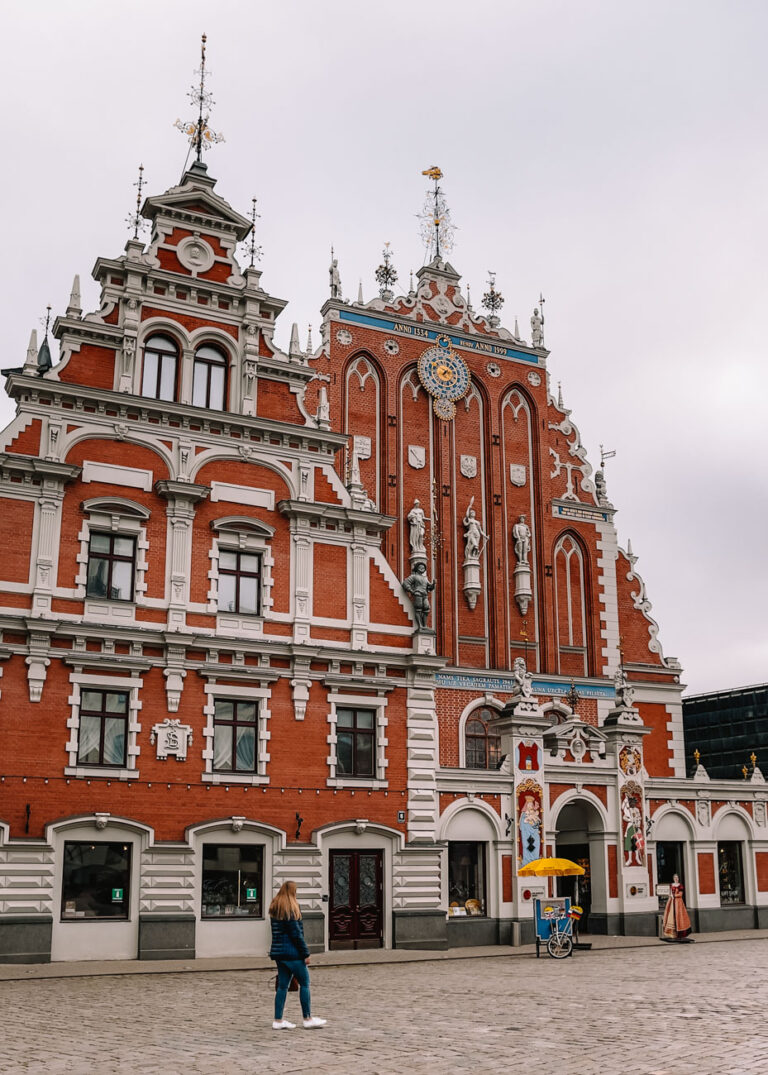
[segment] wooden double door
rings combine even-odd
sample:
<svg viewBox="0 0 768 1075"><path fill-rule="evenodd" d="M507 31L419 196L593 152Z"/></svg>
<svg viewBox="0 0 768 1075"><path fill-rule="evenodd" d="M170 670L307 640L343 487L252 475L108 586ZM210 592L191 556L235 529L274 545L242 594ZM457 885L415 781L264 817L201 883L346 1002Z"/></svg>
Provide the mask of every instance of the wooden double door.
<svg viewBox="0 0 768 1075"><path fill-rule="evenodd" d="M375 850L332 850L330 854L329 945L330 949L351 949L383 947L383 852Z"/></svg>

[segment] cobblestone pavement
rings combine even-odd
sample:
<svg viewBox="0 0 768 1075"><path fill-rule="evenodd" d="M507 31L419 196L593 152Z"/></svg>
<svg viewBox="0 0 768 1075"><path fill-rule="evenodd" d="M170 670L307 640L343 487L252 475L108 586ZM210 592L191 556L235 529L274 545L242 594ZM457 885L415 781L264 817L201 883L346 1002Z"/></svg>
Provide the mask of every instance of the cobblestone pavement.
<svg viewBox="0 0 768 1075"><path fill-rule="evenodd" d="M580 952L564 961L529 956L416 963L314 968L312 980L314 1013L328 1018L328 1027L315 1031L271 1031L273 995L270 973L265 970L0 982L0 1071L40 1073L222 1073L277 1072L391 1075L406 1073L520 1072L531 1075L735 1075L768 1072L768 1036L764 1030L768 980L768 945L762 939L713 944L692 944ZM289 994L286 1016L298 1018L298 994Z"/></svg>

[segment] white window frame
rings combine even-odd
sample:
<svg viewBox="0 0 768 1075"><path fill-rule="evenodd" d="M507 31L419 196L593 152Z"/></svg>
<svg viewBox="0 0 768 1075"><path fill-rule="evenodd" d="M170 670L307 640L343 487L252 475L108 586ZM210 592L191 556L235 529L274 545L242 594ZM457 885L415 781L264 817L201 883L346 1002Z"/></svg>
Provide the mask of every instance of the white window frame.
<svg viewBox="0 0 768 1075"><path fill-rule="evenodd" d="M268 726L271 716L269 701L271 697L271 688L266 685L256 687L244 685L218 685L215 680L209 680L206 685L207 702L203 709L207 721L203 732L204 748L201 754L204 762L203 782L222 785L264 785L270 782L267 772L267 765L270 759L268 746L271 735ZM257 701L256 742L256 773L220 772L214 770L215 703L217 699Z"/></svg>
<svg viewBox="0 0 768 1075"><path fill-rule="evenodd" d="M271 540L274 534L274 528L258 519L242 516L230 516L211 521L211 527L215 535L209 554L211 565L208 575L210 586L207 597L207 611L217 617L217 631L227 634L233 633L239 636L262 636L265 619L269 617L273 604L272 596L274 559L272 555ZM245 552L259 555L261 559L260 604L260 614L221 611L219 608L219 550Z"/></svg>
<svg viewBox="0 0 768 1075"><path fill-rule="evenodd" d="M147 538L146 525L151 512L142 505L123 498L104 497L83 502L83 508L87 516L78 535L80 550L76 558L79 568L75 580L75 597L84 600L83 620L103 622L135 623L135 607L143 607L149 604L146 598L149 542ZM136 551L133 586L133 597L131 601L97 598L87 595L87 578L91 532L115 534L135 539Z"/></svg>
<svg viewBox="0 0 768 1075"><path fill-rule="evenodd" d="M331 707L327 717L329 732L327 739L329 750L327 761L329 769L329 776L326 781L327 786L337 788L371 788L376 789L388 787L387 774L388 760L385 753L389 742L386 733L388 722L386 711L388 701L386 696L360 695L333 693L328 696ZM371 709L375 711L375 777L356 777L337 774L337 709L346 707Z"/></svg>
<svg viewBox="0 0 768 1075"><path fill-rule="evenodd" d="M64 768L64 775L77 778L130 780L139 778L138 760L141 750L137 739L142 727L138 719L143 705L138 696L143 684L142 678L134 676L117 676L89 674L74 671L69 677L72 688L68 701L71 707L71 713L67 721L70 737L66 745L70 763ZM80 707L82 690L94 689L127 692L129 696L127 724L126 767L89 766L78 762L80 721Z"/></svg>

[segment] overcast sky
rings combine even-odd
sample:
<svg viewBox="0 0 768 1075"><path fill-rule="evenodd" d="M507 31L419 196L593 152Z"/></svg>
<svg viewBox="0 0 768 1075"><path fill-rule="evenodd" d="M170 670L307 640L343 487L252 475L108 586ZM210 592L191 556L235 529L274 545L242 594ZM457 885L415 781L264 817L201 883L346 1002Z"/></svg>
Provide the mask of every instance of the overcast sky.
<svg viewBox="0 0 768 1075"><path fill-rule="evenodd" d="M420 170L438 163L458 233L451 260L479 301L489 268L505 298L504 321L528 336L531 307L544 291L549 367L596 466L600 442L617 453L606 469L621 544L632 541L666 654L679 657L692 693L768 681L765 418L768 383L765 322L768 137L766 133L768 6L763 0L652 0L641 5L605 0L524 0L362 3L351 0L285 0L271 4L240 0L135 0L131 3L37 0L4 9L4 101L2 367L22 364L29 336L49 302L63 314L74 272L82 274L84 309L99 305L90 272L97 256L119 256L124 246L138 165L143 162L150 194L178 182L188 148L172 121L194 115L186 97L206 31L214 108L210 124L227 139L206 156L219 193L244 213L259 198L263 286L289 302L277 340L287 346L291 322L319 324L318 309L327 296L329 246L336 248L345 293L355 298L360 277L368 300L383 242L391 241L402 283L424 261L417 220L426 187ZM7 422L13 410L3 397L0 418Z"/></svg>

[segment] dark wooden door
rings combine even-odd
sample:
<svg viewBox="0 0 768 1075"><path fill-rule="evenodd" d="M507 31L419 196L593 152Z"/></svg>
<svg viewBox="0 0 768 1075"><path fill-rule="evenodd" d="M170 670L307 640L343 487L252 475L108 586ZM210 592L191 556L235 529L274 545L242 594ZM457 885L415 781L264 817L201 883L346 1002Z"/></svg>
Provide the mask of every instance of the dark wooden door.
<svg viewBox="0 0 768 1075"><path fill-rule="evenodd" d="M374 850L355 851L335 850L330 852L329 945L331 949L353 949L383 946L383 899L382 852Z"/></svg>

